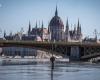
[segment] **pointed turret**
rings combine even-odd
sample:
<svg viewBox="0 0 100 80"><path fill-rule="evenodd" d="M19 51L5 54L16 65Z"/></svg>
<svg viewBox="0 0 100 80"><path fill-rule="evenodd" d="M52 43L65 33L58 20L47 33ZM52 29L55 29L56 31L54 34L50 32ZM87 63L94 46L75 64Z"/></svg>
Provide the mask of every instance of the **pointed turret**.
<svg viewBox="0 0 100 80"><path fill-rule="evenodd" d="M68 41L69 39L69 26L68 19L67 17L66 25L65 36L65 40Z"/></svg>
<svg viewBox="0 0 100 80"><path fill-rule="evenodd" d="M42 22L42 27L41 25L42 29L44 28L43 21Z"/></svg>
<svg viewBox="0 0 100 80"><path fill-rule="evenodd" d="M48 35L50 32L50 25L48 21Z"/></svg>
<svg viewBox="0 0 100 80"><path fill-rule="evenodd" d="M35 27L37 30L37 20L36 23Z"/></svg>
<svg viewBox="0 0 100 80"><path fill-rule="evenodd" d="M52 40L51 39L51 32L49 22L48 23L48 41Z"/></svg>
<svg viewBox="0 0 100 80"><path fill-rule="evenodd" d="M76 25L74 23L74 34L76 35L77 34Z"/></svg>
<svg viewBox="0 0 100 80"><path fill-rule="evenodd" d="M66 28L66 32L70 31L69 30L69 26L68 19L67 17Z"/></svg>
<svg viewBox="0 0 100 80"><path fill-rule="evenodd" d="M80 34L80 25L79 20L78 18L77 30L77 34Z"/></svg>
<svg viewBox="0 0 100 80"><path fill-rule="evenodd" d="M78 20L77 27L81 26L80 25L79 18Z"/></svg>
<svg viewBox="0 0 100 80"><path fill-rule="evenodd" d="M50 28L48 24L48 35L50 32Z"/></svg>
<svg viewBox="0 0 100 80"><path fill-rule="evenodd" d="M55 16L59 16L58 15L57 5L56 7Z"/></svg>
<svg viewBox="0 0 100 80"><path fill-rule="evenodd" d="M37 22L36 20L35 30L35 34L37 37Z"/></svg>
<svg viewBox="0 0 100 80"><path fill-rule="evenodd" d="M42 22L41 29L42 31L41 34L42 32L41 36L43 42L43 27L44 29L43 20Z"/></svg>
<svg viewBox="0 0 100 80"><path fill-rule="evenodd" d="M77 40L77 33L76 24L74 24L74 27L73 36L74 34L73 39L76 40Z"/></svg>
<svg viewBox="0 0 100 80"><path fill-rule="evenodd" d="M28 35L30 35L31 31L31 25L29 20L29 24Z"/></svg>
<svg viewBox="0 0 100 80"><path fill-rule="evenodd" d="M94 31L95 39L97 42L97 35L98 33L96 29Z"/></svg>
<svg viewBox="0 0 100 80"><path fill-rule="evenodd" d="M4 39L6 36L6 31L4 29Z"/></svg>
<svg viewBox="0 0 100 80"><path fill-rule="evenodd" d="M81 27L81 23L80 26L80 35L82 32Z"/></svg>
<svg viewBox="0 0 100 80"><path fill-rule="evenodd" d="M80 22L79 24L79 20L78 18L77 30L77 40L81 41L82 39L81 27Z"/></svg>

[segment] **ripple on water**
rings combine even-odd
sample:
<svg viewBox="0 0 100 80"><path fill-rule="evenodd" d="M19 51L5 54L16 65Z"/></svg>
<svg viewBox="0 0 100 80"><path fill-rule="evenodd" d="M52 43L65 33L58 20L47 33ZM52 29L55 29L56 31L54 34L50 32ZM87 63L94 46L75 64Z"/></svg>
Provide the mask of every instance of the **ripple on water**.
<svg viewBox="0 0 100 80"><path fill-rule="evenodd" d="M100 65L94 64L77 64L73 63L75 64L66 64L60 65L62 64L58 65L55 65L54 70L52 71L50 66L49 64L47 65L42 64L40 65L18 65L10 66L12 65L6 66L0 66L0 80L51 80L52 76L54 80L79 80L82 78L84 78L81 80L86 80L88 79L84 77L88 77L91 80L97 80L95 79L99 80L100 78L99 76L100 72ZM94 75L96 76L93 76Z"/></svg>

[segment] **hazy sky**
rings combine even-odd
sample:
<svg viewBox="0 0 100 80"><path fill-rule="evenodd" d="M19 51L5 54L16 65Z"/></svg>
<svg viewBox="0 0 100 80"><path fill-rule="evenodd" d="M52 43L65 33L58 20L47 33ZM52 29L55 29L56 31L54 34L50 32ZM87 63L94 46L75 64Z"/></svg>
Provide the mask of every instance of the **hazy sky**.
<svg viewBox="0 0 100 80"><path fill-rule="evenodd" d="M88 35L92 36L93 34L94 29L97 29L98 32L100 32L100 0L0 0L0 27L2 30L2 31L6 30L7 33L10 33L10 31L15 32L20 31L21 27L23 27L25 32L27 32L29 21L29 19L31 24L33 28L37 20L38 26L40 23L41 25L42 19L44 23L44 27L47 27L49 22L54 15L56 6L57 3L58 9L58 14L61 18L65 27L65 24L68 16L70 27L71 30L71 25L77 24L78 19L78 17L82 26L82 31L84 35ZM73 30L73 25L72 28Z"/></svg>

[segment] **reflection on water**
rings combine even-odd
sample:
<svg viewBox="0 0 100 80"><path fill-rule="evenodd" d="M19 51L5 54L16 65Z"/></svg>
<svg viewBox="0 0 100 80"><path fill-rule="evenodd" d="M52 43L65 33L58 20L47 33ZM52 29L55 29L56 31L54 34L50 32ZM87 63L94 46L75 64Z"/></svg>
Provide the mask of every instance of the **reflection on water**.
<svg viewBox="0 0 100 80"><path fill-rule="evenodd" d="M69 63L69 64L56 65L56 63L54 69L52 69L50 64L47 64L43 65L45 64L29 65L14 65L12 66L13 65L0 66L0 80L81 80L79 79L84 80L99 80L100 78L99 73L100 75L100 65L98 64L75 64L77 63L73 64Z"/></svg>
<svg viewBox="0 0 100 80"><path fill-rule="evenodd" d="M55 70L51 68L51 80L53 80L53 70Z"/></svg>

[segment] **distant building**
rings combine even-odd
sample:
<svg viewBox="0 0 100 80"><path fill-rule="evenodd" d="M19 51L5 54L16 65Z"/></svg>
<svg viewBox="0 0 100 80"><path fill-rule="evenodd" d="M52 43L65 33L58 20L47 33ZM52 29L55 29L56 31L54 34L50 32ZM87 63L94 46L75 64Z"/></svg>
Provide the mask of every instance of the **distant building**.
<svg viewBox="0 0 100 80"><path fill-rule="evenodd" d="M64 30L64 25L62 20L58 15L58 11L56 6L56 9L54 17L51 18L53 19L51 19L49 24L48 25L48 29L46 28L44 28L43 20L40 28L40 24L38 28L37 21L35 27L33 28L31 28L30 20L29 23L29 27L27 33L28 34L24 34L20 33L20 32L14 35L10 34L11 35L6 35L5 31L4 34L4 38L7 40L24 40L39 41L58 41L73 42L81 42L82 40L82 34L81 25L78 18L78 22L77 25L76 27L75 25L73 30L68 29L70 28L68 21L68 18L66 24L65 28Z"/></svg>
<svg viewBox="0 0 100 80"><path fill-rule="evenodd" d="M38 41L47 41L48 39L48 31L45 27L44 29L43 20L42 23L41 28L37 27L37 23L36 21L36 25L34 29L33 27L31 31L31 26L29 22L28 36L35 36L35 40Z"/></svg>
<svg viewBox="0 0 100 80"><path fill-rule="evenodd" d="M85 37L83 40L84 43L89 43L98 42L97 38L93 38Z"/></svg>
<svg viewBox="0 0 100 80"><path fill-rule="evenodd" d="M35 35L31 35L23 34L22 36L22 40L27 41L33 41L37 38L36 37Z"/></svg>
<svg viewBox="0 0 100 80"><path fill-rule="evenodd" d="M5 31L4 34L4 39L7 40L21 40L22 38L22 34L18 32L19 33L13 34L11 33L8 35L7 36Z"/></svg>
<svg viewBox="0 0 100 80"><path fill-rule="evenodd" d="M81 26L78 19L78 23L77 26L78 27L74 26L74 30L69 30L68 18L66 24L65 37L65 41L72 42L77 42L75 41L81 42L82 41L82 37Z"/></svg>
<svg viewBox="0 0 100 80"><path fill-rule="evenodd" d="M23 40L27 41L25 40L32 41L47 41L48 39L48 31L45 27L44 29L43 21L40 29L39 27L38 29L37 25L37 21L36 24L35 28L32 28L31 30L31 25L29 21L29 25L28 34L23 34L19 32L15 34L11 34L11 33L8 35L7 36L5 31L4 34L5 41L6 40Z"/></svg>
<svg viewBox="0 0 100 80"><path fill-rule="evenodd" d="M8 35L4 37L6 41L7 40L13 40L14 38L13 37L15 36L12 36Z"/></svg>
<svg viewBox="0 0 100 80"><path fill-rule="evenodd" d="M55 16L51 19L51 20L48 27L49 39L48 37L49 41L64 41L71 42L69 41L73 42L78 41L82 41L82 37L81 26L79 22L79 19L78 21L77 28L75 25L74 30L69 30L68 18L67 21L66 25L66 29L64 32L64 26L63 22L59 16L58 15L58 11L56 6Z"/></svg>
<svg viewBox="0 0 100 80"><path fill-rule="evenodd" d="M57 6L56 8L55 15L51 20L48 27L49 27L48 30L49 28L48 32L49 30L49 34L51 38L50 40L52 41L56 40L54 41L63 41L64 39L64 26L63 22L59 16L58 15Z"/></svg>

